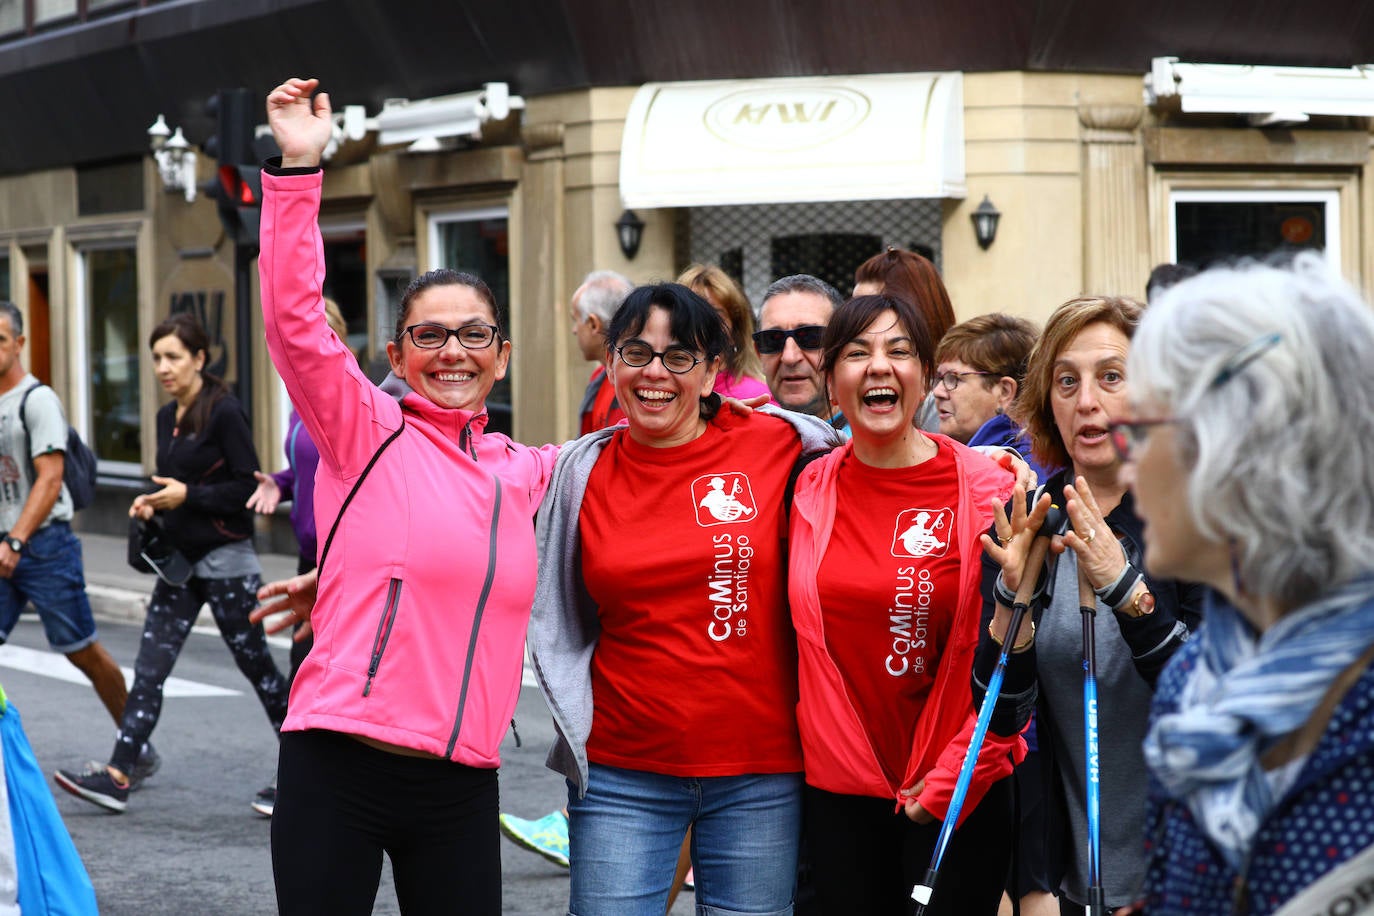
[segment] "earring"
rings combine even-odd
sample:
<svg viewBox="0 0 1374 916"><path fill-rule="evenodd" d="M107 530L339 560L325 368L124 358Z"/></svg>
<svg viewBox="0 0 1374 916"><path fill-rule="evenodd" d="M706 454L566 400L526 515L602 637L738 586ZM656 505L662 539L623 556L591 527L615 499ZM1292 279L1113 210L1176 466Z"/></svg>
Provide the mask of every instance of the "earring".
<svg viewBox="0 0 1374 916"><path fill-rule="evenodd" d="M995 409L995 415L1003 415L1005 411L1001 405L998 405Z"/></svg>

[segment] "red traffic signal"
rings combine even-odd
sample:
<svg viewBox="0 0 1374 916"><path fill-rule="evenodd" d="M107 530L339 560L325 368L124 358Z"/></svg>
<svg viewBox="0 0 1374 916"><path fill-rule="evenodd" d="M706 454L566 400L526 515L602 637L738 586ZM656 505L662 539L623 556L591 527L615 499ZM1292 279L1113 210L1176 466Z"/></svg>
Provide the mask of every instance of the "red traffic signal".
<svg viewBox="0 0 1374 916"><path fill-rule="evenodd" d="M223 192L223 196L216 196L224 203L240 207L258 207L261 203L261 188L260 173L256 166L249 168L233 165L221 165L218 170L219 181ZM244 172L251 173L245 176Z"/></svg>

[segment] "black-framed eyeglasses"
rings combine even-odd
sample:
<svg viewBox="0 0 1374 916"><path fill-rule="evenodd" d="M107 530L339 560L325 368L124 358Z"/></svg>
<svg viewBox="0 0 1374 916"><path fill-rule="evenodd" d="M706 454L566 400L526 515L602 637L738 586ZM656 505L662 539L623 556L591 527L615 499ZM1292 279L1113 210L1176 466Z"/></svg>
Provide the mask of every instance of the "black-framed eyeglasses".
<svg viewBox="0 0 1374 916"><path fill-rule="evenodd" d="M631 367L638 368L646 367L657 357L668 371L678 375L689 372L704 360L683 346L671 346L662 352L653 350L649 345L639 341L630 341L615 349L622 362Z"/></svg>
<svg viewBox="0 0 1374 916"><path fill-rule="evenodd" d="M821 348L821 343L825 327L817 325L807 325L788 330L780 329L768 329L757 331L752 335L757 351L761 354L770 355L780 353L784 350L788 339L793 338L800 349L813 351Z"/></svg>
<svg viewBox="0 0 1374 916"><path fill-rule="evenodd" d="M1155 418L1153 419L1142 419L1113 421L1108 424L1109 435L1114 448L1122 461L1132 461L1134 451L1142 445L1150 429L1157 426L1173 424L1178 421L1173 418Z"/></svg>
<svg viewBox="0 0 1374 916"><path fill-rule="evenodd" d="M475 323L453 328L434 323L420 323L405 328L402 335L408 335L415 346L424 349L439 349L445 346L450 336L455 337L463 348L473 350L485 349L491 345L499 335L499 329L494 325Z"/></svg>
<svg viewBox="0 0 1374 916"><path fill-rule="evenodd" d="M978 371L956 372L951 371L940 374L936 377L936 382L943 385L947 390L952 392L958 388L962 380L962 376L992 376L996 374L991 372Z"/></svg>

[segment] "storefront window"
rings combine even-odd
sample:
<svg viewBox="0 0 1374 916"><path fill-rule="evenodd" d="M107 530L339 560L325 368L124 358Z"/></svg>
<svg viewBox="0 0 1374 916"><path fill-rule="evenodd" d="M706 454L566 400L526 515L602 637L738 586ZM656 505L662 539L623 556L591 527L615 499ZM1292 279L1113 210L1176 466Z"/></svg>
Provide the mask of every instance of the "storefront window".
<svg viewBox="0 0 1374 916"><path fill-rule="evenodd" d="M884 249L883 240L876 235L860 233L811 233L807 234L774 237L771 244L771 273L774 279L800 273L807 273L825 280L846 296L852 293L855 273L859 265Z"/></svg>
<svg viewBox="0 0 1374 916"><path fill-rule="evenodd" d="M141 467L139 374L144 356L139 340L136 254L132 247L84 249L81 253L86 331L87 399L90 409L90 442L102 462L119 462Z"/></svg>
<svg viewBox="0 0 1374 916"><path fill-rule="evenodd" d="M490 287L497 305L498 323L506 334L510 333L510 310L509 229L507 212L504 208L460 211L434 215L431 219L431 265L476 274ZM490 419L488 429L510 435L513 427L513 413L509 373L506 378L497 382L486 401Z"/></svg>
<svg viewBox="0 0 1374 916"><path fill-rule="evenodd" d="M18 31L24 27L24 6L22 0L0 0L0 34Z"/></svg>
<svg viewBox="0 0 1374 916"><path fill-rule="evenodd" d="M405 291L416 275L413 269L399 268L389 268L377 271L377 289L373 339L373 357L366 368L369 378L379 383L389 370L385 344L394 338L397 315Z"/></svg>
<svg viewBox="0 0 1374 916"><path fill-rule="evenodd" d="M746 294L757 311L763 293L773 280L796 273L812 274L831 283L845 296L852 291L854 273L859 264L891 245L929 253L938 266L943 217L939 200L862 201L706 207L691 208L689 217L679 223L679 250L688 252L691 261L716 264L741 281Z"/></svg>
<svg viewBox="0 0 1374 916"><path fill-rule="evenodd" d="M1314 250L1324 253L1335 265L1339 252L1338 194L1334 191L1220 191L1178 191L1173 194L1174 261L1178 263L1189 263L1199 267L1240 258L1263 258L1280 251Z"/></svg>
<svg viewBox="0 0 1374 916"><path fill-rule="evenodd" d="M367 280L365 236L361 226L335 229L323 223L325 270L324 294L338 304L347 326L346 345L355 355L365 367L372 357L367 322Z"/></svg>
<svg viewBox="0 0 1374 916"><path fill-rule="evenodd" d="M77 12L77 5L76 0L34 0L34 20L36 25L67 17L75 17Z"/></svg>

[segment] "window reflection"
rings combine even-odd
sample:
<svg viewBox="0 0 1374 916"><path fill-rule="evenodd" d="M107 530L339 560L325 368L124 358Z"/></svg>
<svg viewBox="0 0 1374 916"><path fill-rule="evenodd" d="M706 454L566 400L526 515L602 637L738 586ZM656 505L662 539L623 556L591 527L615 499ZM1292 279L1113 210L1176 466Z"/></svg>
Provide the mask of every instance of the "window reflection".
<svg viewBox="0 0 1374 916"><path fill-rule="evenodd" d="M498 323L508 337L511 332L509 305L510 281L508 251L509 247L509 225L506 216L481 217L475 214L471 217L460 216L445 219L437 224L440 260L438 265L477 275L490 287L497 305ZM513 421L510 374L496 383L487 399L487 406L490 417L488 429L511 435Z"/></svg>
<svg viewBox="0 0 1374 916"><path fill-rule="evenodd" d="M89 330L88 357L90 362L89 385L92 425L90 443L101 460L141 463L139 381L142 353L138 336L136 258L133 248L90 249L84 254L87 321Z"/></svg>

